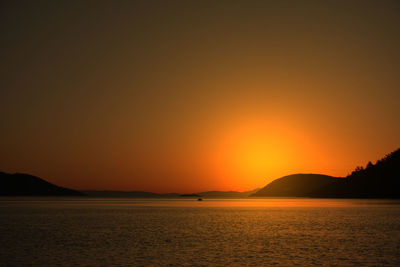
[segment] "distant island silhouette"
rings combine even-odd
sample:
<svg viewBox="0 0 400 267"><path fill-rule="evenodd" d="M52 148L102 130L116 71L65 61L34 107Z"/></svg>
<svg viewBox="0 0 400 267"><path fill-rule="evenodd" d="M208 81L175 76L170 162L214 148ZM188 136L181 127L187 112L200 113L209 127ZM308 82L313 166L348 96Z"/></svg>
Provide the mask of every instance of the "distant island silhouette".
<svg viewBox="0 0 400 267"><path fill-rule="evenodd" d="M199 195L206 198L242 198L247 197L253 194L259 190L261 188L259 188L249 191L242 192L234 191L211 191L201 192L197 194Z"/></svg>
<svg viewBox="0 0 400 267"><path fill-rule="evenodd" d="M156 193L141 191L105 191L89 190L81 191L90 197L105 197L128 198L178 198L182 197L191 198L205 197L206 198L240 198L247 197L259 190L259 189L244 192L232 191L208 191L189 194L169 193Z"/></svg>
<svg viewBox="0 0 400 267"><path fill-rule="evenodd" d="M142 191L118 191L98 190L83 190L85 191L80 191L91 197L112 198L176 198L180 196L180 194L178 193L157 193Z"/></svg>
<svg viewBox="0 0 400 267"><path fill-rule="evenodd" d="M84 196L85 194L81 192L74 190L54 185L38 177L32 175L19 173L11 174L0 172L0 195L3 196Z"/></svg>
<svg viewBox="0 0 400 267"><path fill-rule="evenodd" d="M400 149L397 150L385 156L374 164L370 162L364 167L357 167L351 174L344 178L318 174L295 174L282 177L271 182L263 188L245 192L229 191L209 191L189 194L169 193L164 194L139 191L99 191L93 190L79 191L58 186L50 183L38 177L32 175L19 173L11 174L0 172L0 196L78 196L101 197L144 198L167 198L188 197L229 198L254 197L303 197L326 198L400 198Z"/></svg>

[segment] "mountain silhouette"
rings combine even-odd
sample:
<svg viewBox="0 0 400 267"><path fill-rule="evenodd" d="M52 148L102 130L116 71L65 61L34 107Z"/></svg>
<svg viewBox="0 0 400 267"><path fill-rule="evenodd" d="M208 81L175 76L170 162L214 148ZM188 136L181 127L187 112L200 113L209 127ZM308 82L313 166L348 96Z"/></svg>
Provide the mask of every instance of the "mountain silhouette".
<svg viewBox="0 0 400 267"><path fill-rule="evenodd" d="M275 180L270 183L266 186L250 196L255 197L303 197L307 196L312 192L322 187L335 182L342 179L330 176L318 174L293 174Z"/></svg>
<svg viewBox="0 0 400 267"><path fill-rule="evenodd" d="M400 198L400 149L397 150L387 155L373 164L370 161L365 167L357 167L351 174L344 178L338 178L325 175L315 174L296 174L283 177L275 180L251 196L258 197L308 197L331 198Z"/></svg>
<svg viewBox="0 0 400 267"><path fill-rule="evenodd" d="M11 174L0 172L0 195L3 196L85 196L81 192L70 189L57 186L46 181L38 177L32 175L19 173Z"/></svg>
<svg viewBox="0 0 400 267"><path fill-rule="evenodd" d="M312 192L309 196L316 197L342 197L346 198L350 197L355 198L400 198L400 149L399 149L387 155L383 158L379 160L373 165L370 161L365 167L358 167L348 176L346 178L324 186Z"/></svg>
<svg viewBox="0 0 400 267"><path fill-rule="evenodd" d="M357 167L351 174L344 178L334 177L326 175L316 174L295 174L282 177L271 182L263 188L245 192L227 191L211 191L196 193L199 196L212 198L219 197L245 197L249 196L254 197L308 197L331 198L400 198L400 149L397 150L385 156L374 164L370 162L364 167ZM179 193L169 193L165 194L137 191L97 191L89 190L81 192L74 190L57 186L33 175L18 173L12 174L0 172L0 196L82 196L86 195L94 197L110 197L163 198L175 198L181 196Z"/></svg>

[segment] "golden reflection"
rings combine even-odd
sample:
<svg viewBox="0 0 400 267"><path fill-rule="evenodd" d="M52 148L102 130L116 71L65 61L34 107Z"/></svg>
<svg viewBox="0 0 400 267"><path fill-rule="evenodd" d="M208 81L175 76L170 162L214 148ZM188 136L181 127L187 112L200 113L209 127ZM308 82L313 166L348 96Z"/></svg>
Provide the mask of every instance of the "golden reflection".
<svg viewBox="0 0 400 267"><path fill-rule="evenodd" d="M143 206L166 207L215 207L219 208L228 207L267 208L308 208L316 207L314 208L337 207L358 207L374 205L384 206L387 205L399 204L399 201L395 200L386 200L354 199L321 199L299 198L258 198L236 199L209 199L205 198L202 202L195 199L152 199L118 200L114 205Z"/></svg>

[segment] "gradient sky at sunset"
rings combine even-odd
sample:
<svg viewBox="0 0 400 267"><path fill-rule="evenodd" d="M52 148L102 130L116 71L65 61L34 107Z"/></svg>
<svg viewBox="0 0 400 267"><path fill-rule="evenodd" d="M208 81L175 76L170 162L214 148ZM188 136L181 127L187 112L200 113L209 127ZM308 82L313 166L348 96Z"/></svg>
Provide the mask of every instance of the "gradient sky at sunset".
<svg viewBox="0 0 400 267"><path fill-rule="evenodd" d="M400 146L400 1L244 1L0 1L1 50L0 125L0 171L30 173L62 186L80 189L139 190L158 192L196 192L208 190L249 190L266 185L270 180L294 173L320 173L344 177L357 166L376 160Z"/></svg>

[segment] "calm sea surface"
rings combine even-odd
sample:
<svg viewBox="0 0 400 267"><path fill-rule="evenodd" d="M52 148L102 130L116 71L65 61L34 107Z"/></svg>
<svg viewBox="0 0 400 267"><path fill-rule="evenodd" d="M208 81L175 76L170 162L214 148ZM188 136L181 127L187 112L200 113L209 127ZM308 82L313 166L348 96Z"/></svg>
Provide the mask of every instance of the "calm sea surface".
<svg viewBox="0 0 400 267"><path fill-rule="evenodd" d="M144 200L130 199L50 199L30 198L10 199L2 198L0 202L0 266L273 266L311 266L400 266L400 202L385 200L254 199L233 199L196 201L192 199L167 200L157 199Z"/></svg>

